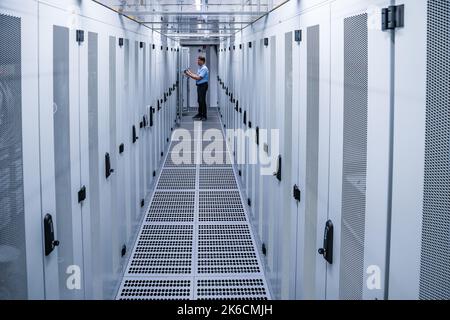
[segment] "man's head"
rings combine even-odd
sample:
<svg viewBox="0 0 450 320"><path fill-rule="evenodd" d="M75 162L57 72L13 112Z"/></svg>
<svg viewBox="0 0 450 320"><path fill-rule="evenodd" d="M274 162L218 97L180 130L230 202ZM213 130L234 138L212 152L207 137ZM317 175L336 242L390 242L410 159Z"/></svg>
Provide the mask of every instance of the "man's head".
<svg viewBox="0 0 450 320"><path fill-rule="evenodd" d="M197 60L199 66L203 66L204 65L206 61L205 57L201 56L199 56L198 58L198 62Z"/></svg>

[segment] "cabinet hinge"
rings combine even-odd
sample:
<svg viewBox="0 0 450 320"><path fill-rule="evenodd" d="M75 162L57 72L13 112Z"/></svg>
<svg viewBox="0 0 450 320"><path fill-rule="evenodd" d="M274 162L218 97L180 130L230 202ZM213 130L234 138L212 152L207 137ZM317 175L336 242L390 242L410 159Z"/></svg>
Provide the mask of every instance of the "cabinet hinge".
<svg viewBox="0 0 450 320"><path fill-rule="evenodd" d="M80 45L83 41L84 43L84 31L82 30L76 30L76 40Z"/></svg>
<svg viewBox="0 0 450 320"><path fill-rule="evenodd" d="M393 5L382 9L382 29L383 31L390 30L394 30L398 28L404 27L404 5Z"/></svg>

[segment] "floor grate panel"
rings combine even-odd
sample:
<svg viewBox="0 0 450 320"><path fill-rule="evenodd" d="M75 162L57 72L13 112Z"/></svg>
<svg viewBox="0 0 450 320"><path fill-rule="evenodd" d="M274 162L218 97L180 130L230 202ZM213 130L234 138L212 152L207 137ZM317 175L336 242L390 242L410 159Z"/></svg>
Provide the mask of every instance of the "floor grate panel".
<svg viewBox="0 0 450 320"><path fill-rule="evenodd" d="M145 223L158 222L194 222L195 206L195 191L174 191L168 192L156 191L152 200L149 211L145 219Z"/></svg>
<svg viewBox="0 0 450 320"><path fill-rule="evenodd" d="M220 152L218 151L214 152L206 151L202 151L201 154L201 167L227 167L231 168L233 163L231 158L230 157L227 152Z"/></svg>
<svg viewBox="0 0 450 320"><path fill-rule="evenodd" d="M175 131L150 204L129 259L125 274L117 295L117 299L241 299L262 300L270 298L260 259L246 214L232 164L222 132L218 130L214 134L216 140L212 142L209 135L212 130L204 134L208 129L220 129L220 124L210 117L209 121L202 123L201 132L188 117L186 123L182 122L182 127ZM189 150L180 151L179 139L176 134L181 132L192 134L184 144Z"/></svg>
<svg viewBox="0 0 450 320"><path fill-rule="evenodd" d="M245 211L241 201L239 191L232 191L227 190L223 191L199 191L199 221L202 222L237 221L246 221Z"/></svg>
<svg viewBox="0 0 450 320"><path fill-rule="evenodd" d="M213 169L207 168L203 168L200 170L199 183L200 189L239 189L234 175L233 169L229 169L217 168Z"/></svg>
<svg viewBox="0 0 450 320"><path fill-rule="evenodd" d="M191 152L184 151L184 152L180 151L176 151L174 152L170 152L167 157L164 165L166 169L167 168L172 168L187 167L191 168L196 166L196 158L195 153ZM193 150L195 149L190 149Z"/></svg>
<svg viewBox="0 0 450 320"><path fill-rule="evenodd" d="M193 299L193 280L180 278L173 279L169 278L165 279L137 278L125 277L122 282L117 299L122 300L173 300L171 299L180 300L188 300Z"/></svg>
<svg viewBox="0 0 450 320"><path fill-rule="evenodd" d="M203 140L201 144L202 149L200 150L204 153L221 152L226 152L227 148L226 145L226 140L225 140L221 137L212 141L208 140Z"/></svg>
<svg viewBox="0 0 450 320"><path fill-rule="evenodd" d="M143 227L137 241L136 249L133 253L127 271L127 275L150 274L190 274L192 271L192 259L194 231L192 225L183 225L179 226L173 225L143 225ZM176 253L170 252L173 248L177 249ZM162 251L161 249L168 249Z"/></svg>
<svg viewBox="0 0 450 320"><path fill-rule="evenodd" d="M219 299L246 300L268 300L268 291L263 278L261 277L256 277L254 278L230 279L216 278L200 278L196 279L195 288L195 298L201 300Z"/></svg>
<svg viewBox="0 0 450 320"><path fill-rule="evenodd" d="M229 225L220 224L216 225L199 225L198 230L197 274L257 273L261 271L257 257L249 227L248 225ZM229 248L233 248L234 252L227 252Z"/></svg>
<svg viewBox="0 0 450 320"><path fill-rule="evenodd" d="M164 189L165 190L188 189L195 189L196 169L163 169L160 177L158 182L157 189L160 190Z"/></svg>

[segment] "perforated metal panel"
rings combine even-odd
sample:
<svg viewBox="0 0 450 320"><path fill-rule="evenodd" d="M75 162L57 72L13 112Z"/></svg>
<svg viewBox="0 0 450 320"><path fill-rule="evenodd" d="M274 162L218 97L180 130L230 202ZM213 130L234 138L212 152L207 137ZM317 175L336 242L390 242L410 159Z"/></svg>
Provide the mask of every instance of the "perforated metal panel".
<svg viewBox="0 0 450 320"><path fill-rule="evenodd" d="M179 167L196 167L197 157L196 153L192 152L183 152L179 151L181 152L170 152L167 157L164 165L166 168Z"/></svg>
<svg viewBox="0 0 450 320"><path fill-rule="evenodd" d="M159 191L155 193L151 203L150 208L145 220L147 222L194 222L195 204L195 191L185 191L163 192Z"/></svg>
<svg viewBox="0 0 450 320"><path fill-rule="evenodd" d="M317 230L318 183L319 145L319 126L320 94L320 26L316 25L307 28L307 99L306 140L306 161L305 182L307 187L305 194L305 225L308 226L305 230L303 238L305 243L304 258L304 274L312 275L304 279L305 292L309 289L313 292L316 267L316 258L317 252L316 248Z"/></svg>
<svg viewBox="0 0 450 320"><path fill-rule="evenodd" d="M228 152L223 152L215 151L217 152L212 152L209 150L205 150L201 152L201 167L231 167L233 162L232 161L231 157L229 156Z"/></svg>
<svg viewBox="0 0 450 320"><path fill-rule="evenodd" d="M166 189L195 189L196 169L163 169L158 183L157 190Z"/></svg>
<svg viewBox="0 0 450 320"><path fill-rule="evenodd" d="M132 256L127 269L127 274L131 275L148 274L160 274L164 275L171 274L190 274L192 271L193 226L191 225L144 225L138 238L136 249ZM167 248L167 247L179 249L174 252L161 251L161 248Z"/></svg>
<svg viewBox="0 0 450 320"><path fill-rule="evenodd" d="M199 225L198 236L198 252L197 273L201 274L210 273L216 274L239 273L251 273L260 272L258 261L256 257L256 252L253 250L248 251L249 247L253 248L252 236L248 225L233 225L221 224L219 225ZM238 250L232 252L228 252L229 247L233 247ZM237 252L241 247L243 252Z"/></svg>
<svg viewBox="0 0 450 320"><path fill-rule="evenodd" d="M148 212L141 229L127 268L127 276L123 279L117 298L124 299L268 299L269 295L250 227L246 220L246 215L233 169L216 165L209 167L195 165L189 168L179 167L168 157L162 171ZM200 158L201 148L194 154ZM203 144L200 140L194 140L199 146ZM220 156L228 156L223 151ZM210 188L215 190L206 190L202 188ZM195 292L194 285L199 288ZM218 188L233 190L218 190Z"/></svg>
<svg viewBox="0 0 450 320"><path fill-rule="evenodd" d="M219 168L215 169L210 169L204 168L200 170L199 185L200 189L237 189L238 187L235 178L234 174L233 169L223 169Z"/></svg>
<svg viewBox="0 0 450 320"><path fill-rule="evenodd" d="M21 18L9 16L0 14L0 151L0 299L27 299L27 274L26 263L24 205L23 172L22 143L22 88L21 84L22 76L21 53Z"/></svg>
<svg viewBox="0 0 450 320"><path fill-rule="evenodd" d="M211 150L222 152L226 152L226 140L221 136L214 139L212 141L208 140L202 140L202 146L201 144L202 150L206 153L207 153Z"/></svg>
<svg viewBox="0 0 450 320"><path fill-rule="evenodd" d="M420 286L419 295L420 299L450 299L450 1L428 0L427 60L427 91L426 114L425 156L422 233L422 239L420 273Z"/></svg>
<svg viewBox="0 0 450 320"><path fill-rule="evenodd" d="M167 300L176 299L183 300L192 299L192 279L176 278L163 278L159 279L147 278L138 278L128 277L123 280L117 299L122 300Z"/></svg>
<svg viewBox="0 0 450 320"><path fill-rule="evenodd" d="M169 152L171 152L175 150L180 152L180 148L184 148L187 149L182 151L186 152L191 153L195 151L194 147L198 142L198 141L188 139L190 140L180 140L182 141L175 140L171 140L171 144L169 150Z"/></svg>
<svg viewBox="0 0 450 320"><path fill-rule="evenodd" d="M199 191L199 222L228 221L246 221L245 211L241 201L239 191L231 191L226 190L222 191Z"/></svg>
<svg viewBox="0 0 450 320"><path fill-rule="evenodd" d="M343 166L342 189L340 276L340 283L339 294L341 299L362 299L363 287L363 279L365 219L366 189L367 145L368 84L368 37L367 14L357 15L344 19L344 118L343 141Z"/></svg>
<svg viewBox="0 0 450 320"><path fill-rule="evenodd" d="M254 278L199 278L196 280L195 295L196 299L203 300L220 299L230 300L228 299L249 300L268 300L268 291L265 285L264 279L260 277L256 277Z"/></svg>
<svg viewBox="0 0 450 320"><path fill-rule="evenodd" d="M57 220L56 227L59 241L65 244L58 248L58 268L60 296L63 299L73 298L74 293L65 286L67 267L74 264L73 250L74 246L73 239L72 204L71 158L70 127L71 123L70 110L70 91L69 28L53 26L53 101L55 110L53 117L55 177L55 197ZM92 81L98 78L91 73L97 66L96 56L93 56L92 51L96 50L96 43L91 43L89 47L89 59L88 63L89 73L89 91L88 95L89 125L89 142L90 154L92 145L97 145L97 136L90 134L98 127L93 122L98 118L97 105L93 98L96 94L97 85ZM98 211L91 211L93 225L97 225ZM98 193L95 193L95 184L91 182L90 187L93 199L97 199ZM93 241L95 245L94 250L99 247L94 236ZM89 164L91 168L91 160L95 155L90 156ZM91 199L91 208L96 203Z"/></svg>

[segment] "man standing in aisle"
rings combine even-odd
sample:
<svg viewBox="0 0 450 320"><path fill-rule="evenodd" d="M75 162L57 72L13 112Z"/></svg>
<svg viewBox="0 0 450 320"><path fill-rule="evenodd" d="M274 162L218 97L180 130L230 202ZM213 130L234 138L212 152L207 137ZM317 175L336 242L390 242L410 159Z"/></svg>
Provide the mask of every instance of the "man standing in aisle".
<svg viewBox="0 0 450 320"><path fill-rule="evenodd" d="M199 66L199 68L196 75L191 70L187 69L185 72L185 75L195 80L196 80L198 100L199 107L198 114L193 117L194 119L203 121L207 119L206 93L208 89L209 71L205 64L206 60L204 56L199 56L197 61Z"/></svg>

